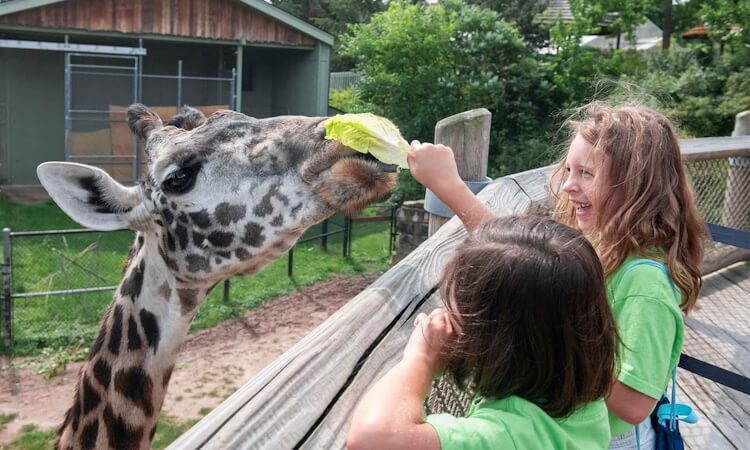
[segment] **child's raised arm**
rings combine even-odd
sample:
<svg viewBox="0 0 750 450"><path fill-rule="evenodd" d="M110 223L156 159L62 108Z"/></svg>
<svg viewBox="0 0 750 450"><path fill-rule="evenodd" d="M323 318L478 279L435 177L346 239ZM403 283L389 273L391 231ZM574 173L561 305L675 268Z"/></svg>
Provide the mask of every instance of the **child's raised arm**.
<svg viewBox="0 0 750 450"><path fill-rule="evenodd" d="M347 449L352 450L375 449L405 449L440 450L440 443L437 433L432 426L424 422L423 402L429 390L433 378L441 366L440 353L446 341L454 335L447 313L441 309L436 309L429 316L423 313L415 319L415 328L404 351L403 359L391 369L364 395L355 409L347 439Z"/></svg>
<svg viewBox="0 0 750 450"><path fill-rule="evenodd" d="M407 159L412 176L423 185L429 189L453 211L457 214L469 232L482 223L496 216L469 189L460 178L452 150L448 146L413 141Z"/></svg>

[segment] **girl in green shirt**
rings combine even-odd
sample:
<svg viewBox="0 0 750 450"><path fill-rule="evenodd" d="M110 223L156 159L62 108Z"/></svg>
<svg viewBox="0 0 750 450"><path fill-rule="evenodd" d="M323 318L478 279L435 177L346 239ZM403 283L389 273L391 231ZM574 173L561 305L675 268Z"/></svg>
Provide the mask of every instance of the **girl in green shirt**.
<svg viewBox="0 0 750 450"><path fill-rule="evenodd" d="M490 219L476 229L458 249L443 273L439 288L445 307L416 317L414 329L400 361L365 394L355 410L347 440L348 449L578 449L599 449L607 447L610 437L606 407L603 399L614 377L617 341L614 320L607 302L602 269L594 249L581 233L550 219L507 217ZM477 395L464 418L441 413L424 417L423 402L434 377L443 369L461 386L474 384Z"/></svg>
<svg viewBox="0 0 750 450"><path fill-rule="evenodd" d="M609 300L623 345L620 350L618 376L606 398L613 438L612 448L636 448L634 425L639 424L642 450L652 448L649 415L665 388L681 352L684 324L681 312L688 313L695 303L701 286L699 267L702 260L705 228L699 216L681 159L679 145L673 126L667 118L652 109L636 106L614 108L594 102L579 109L576 120L566 122L571 131L569 148L554 172L550 183L551 191L557 198L556 219L587 234L594 243L605 273ZM458 215L469 231L495 215L467 189L459 177L451 150L443 145L424 144L414 141L408 159L412 175L430 189ZM637 259L649 259L664 264L669 278L657 267L646 265L628 266Z"/></svg>

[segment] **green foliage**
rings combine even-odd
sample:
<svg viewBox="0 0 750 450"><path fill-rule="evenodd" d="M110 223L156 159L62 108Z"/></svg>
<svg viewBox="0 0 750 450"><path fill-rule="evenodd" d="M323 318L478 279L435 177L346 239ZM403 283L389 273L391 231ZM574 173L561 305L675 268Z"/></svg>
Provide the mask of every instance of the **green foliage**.
<svg viewBox="0 0 750 450"><path fill-rule="evenodd" d="M34 425L28 424L23 426L19 435L13 442L0 446L0 450L49 450L53 448L57 433L55 429L43 431Z"/></svg>
<svg viewBox="0 0 750 450"><path fill-rule="evenodd" d="M355 87L350 87L346 89L339 89L331 90L329 96L329 105L345 113L362 113L372 111L374 107L362 101Z"/></svg>
<svg viewBox="0 0 750 450"><path fill-rule="evenodd" d="M701 20L709 30L709 35L713 41L722 44L727 44L731 47L737 50L750 44L750 8L750 3L746 0L705 0L701 2L701 8L699 12Z"/></svg>
<svg viewBox="0 0 750 450"><path fill-rule="evenodd" d="M76 349L62 348L53 349L45 347L42 351L35 368L34 373L37 375L42 375L44 379L48 381L57 376L64 374L67 368L68 362L77 362L87 360L89 348L80 348Z"/></svg>
<svg viewBox="0 0 750 450"><path fill-rule="evenodd" d="M164 412L161 412L157 425L156 433L155 433L151 448L155 450L163 449L169 446L174 441L192 427L198 420L181 421L174 417Z"/></svg>
<svg viewBox="0 0 750 450"><path fill-rule="evenodd" d="M533 48L524 41L515 27L507 22L496 12L456 0L447 0L434 5L392 2L387 11L374 15L370 23L352 27L352 34L343 37L342 51L348 56L357 58L357 70L364 75L357 92L362 101L371 104L373 112L386 116L397 124L406 138L432 141L435 123L442 118L470 109L483 107L491 110L493 132L490 153L496 160L500 154L513 156L496 165L493 175L524 170L547 162L547 155L538 146L527 147L527 137L544 135L548 128L546 117L555 106L548 95L552 86L546 80ZM408 198L406 193L420 192L413 184L408 183L395 194L401 198Z"/></svg>
<svg viewBox="0 0 750 450"><path fill-rule="evenodd" d="M660 3L653 0L631 0L627 1L613 0L569 0L570 9L576 20L580 22L588 34L597 34L602 23L608 21L608 30L612 35L624 34L627 39L634 39L634 32L637 27L645 22L648 15L658 12Z"/></svg>
<svg viewBox="0 0 750 450"><path fill-rule="evenodd" d="M17 416L17 414L13 413L11 414L0 414L0 433L4 430L8 423L12 422Z"/></svg>

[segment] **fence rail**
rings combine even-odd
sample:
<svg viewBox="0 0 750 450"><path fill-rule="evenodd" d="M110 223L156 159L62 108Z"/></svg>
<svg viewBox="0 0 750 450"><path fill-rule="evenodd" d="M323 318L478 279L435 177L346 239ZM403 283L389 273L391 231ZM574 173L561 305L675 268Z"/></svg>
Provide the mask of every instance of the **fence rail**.
<svg viewBox="0 0 750 450"><path fill-rule="evenodd" d="M93 333L104 309L111 300L111 295L105 293L116 290L121 264L133 239L132 231L124 230L105 232L88 229L77 229L30 231L13 231L5 227L2 231L3 247L2 274L2 319L4 352L15 353L19 331L24 334L23 341L42 341L46 334L53 335L61 345L69 345ZM353 228L356 223L389 222L388 255L393 251L396 205L388 203L373 205L361 211L365 215L344 216L343 222L329 219L320 224L320 229L301 239L287 253L287 276L294 277L294 249L301 244L319 241L321 251L328 252L331 237L341 236L341 256L345 258L351 256ZM228 279L223 285L223 302L230 301L231 287ZM62 336L61 325L75 323L69 337ZM23 308L22 317L15 314L19 307ZM50 309L49 300L54 297L55 306ZM35 325L31 331L28 324L33 321ZM39 255L44 250L49 256Z"/></svg>

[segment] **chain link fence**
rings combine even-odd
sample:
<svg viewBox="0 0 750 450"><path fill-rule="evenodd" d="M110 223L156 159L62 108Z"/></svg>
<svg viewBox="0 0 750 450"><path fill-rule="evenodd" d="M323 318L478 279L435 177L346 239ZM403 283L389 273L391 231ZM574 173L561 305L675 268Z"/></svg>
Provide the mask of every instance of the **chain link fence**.
<svg viewBox="0 0 750 450"><path fill-rule="evenodd" d="M2 293L3 335L0 353L15 355L33 354L45 348L84 347L90 344L96 334L99 323L121 278L125 258L134 238L133 231L103 232L85 229L40 231L13 231L6 228L3 232L3 289ZM293 277L295 249L311 252L336 252L340 246L342 258L351 256L353 240L377 233L387 232L388 242L383 244L383 251L390 255L393 246L395 204L380 204L366 208L353 216L338 215L308 230L287 255L287 275ZM229 282L224 285L224 302L231 294Z"/></svg>

